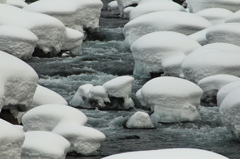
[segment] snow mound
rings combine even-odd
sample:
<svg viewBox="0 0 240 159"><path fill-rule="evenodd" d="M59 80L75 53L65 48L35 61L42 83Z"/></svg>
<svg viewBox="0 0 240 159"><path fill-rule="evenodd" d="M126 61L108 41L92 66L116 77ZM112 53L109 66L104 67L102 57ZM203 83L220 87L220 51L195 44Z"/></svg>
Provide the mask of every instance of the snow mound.
<svg viewBox="0 0 240 159"><path fill-rule="evenodd" d="M238 11L232 14L232 15L227 18L226 18L225 22L228 23L239 23L240 21L240 11Z"/></svg>
<svg viewBox="0 0 240 159"><path fill-rule="evenodd" d="M240 77L240 73L239 71L240 65L238 60L236 59L240 58L240 48L237 46L231 44L223 43L212 43L214 44L209 44L197 49L186 57L182 62L181 68L183 69L184 77L189 80L197 83L200 80L206 77L219 74L226 74L233 75L239 77Z"/></svg>
<svg viewBox="0 0 240 159"><path fill-rule="evenodd" d="M57 104L45 104L47 105L42 105L34 108L25 113L22 119L23 126L25 131L39 131L37 130L46 131L52 131L56 126L70 124L80 125L84 125L87 121L87 119L86 115L81 112L80 110L73 108L69 106Z"/></svg>
<svg viewBox="0 0 240 159"><path fill-rule="evenodd" d="M31 58L38 40L37 36L30 31L30 30L20 27L9 25L4 25L0 26L0 50L4 51L17 57L21 59L27 59Z"/></svg>
<svg viewBox="0 0 240 159"><path fill-rule="evenodd" d="M30 132L26 132L25 134L26 138L23 144L22 149L22 159L35 159L39 158L50 159L65 159L66 155L67 152L70 146L70 143L63 137L57 134L49 132L43 131L32 131Z"/></svg>
<svg viewBox="0 0 240 159"><path fill-rule="evenodd" d="M130 152L119 154L114 155L107 157L102 158L105 159L127 159L132 158L145 159L146 157L147 156L152 159L160 159L158 158L165 159L179 159L179 156L181 156L181 158L188 159L228 159L228 158L216 153L209 151L199 149L185 148L174 148L170 149L154 150L144 151L140 151Z"/></svg>
<svg viewBox="0 0 240 159"><path fill-rule="evenodd" d="M239 10L240 1L238 0L210 0L212 1L206 0L186 0L187 4L188 4L188 8L190 11L195 13L201 10L203 10L209 8L224 8L229 10L233 12L235 12Z"/></svg>
<svg viewBox="0 0 240 159"><path fill-rule="evenodd" d="M104 134L101 132L93 128L84 126L69 125L65 125L63 126L58 126L51 132L53 132L62 136L68 140L71 144L71 146L69 152L74 151L75 151L78 153L86 155L95 152L101 145L101 144L105 139L106 138Z"/></svg>
<svg viewBox="0 0 240 159"><path fill-rule="evenodd" d="M151 116L152 120L156 122L162 122L167 123L187 121L193 121L197 120L201 118L197 110L198 104L199 106L201 96L203 92L200 87L193 83L184 79L173 77L159 77L151 80L144 84L142 88L136 94L140 101L142 105L147 106L145 107L150 107L153 112L154 112Z"/></svg>
<svg viewBox="0 0 240 159"><path fill-rule="evenodd" d="M229 93L235 89L239 87L240 87L240 81L234 81L236 82L232 82L227 84L222 87L221 88L218 92L217 95L217 105L220 106L222 102Z"/></svg>
<svg viewBox="0 0 240 159"><path fill-rule="evenodd" d="M240 111L240 101L239 97L240 91L240 87L238 87L234 89L229 93L227 95L222 102L219 108L219 110L222 120L223 123L227 128L230 132L232 132L239 140L240 136L240 123L239 119Z"/></svg>
<svg viewBox="0 0 240 159"><path fill-rule="evenodd" d="M123 11L123 18L125 18L129 19L130 17L130 12L136 7L126 7Z"/></svg>
<svg viewBox="0 0 240 159"><path fill-rule="evenodd" d="M206 103L215 102L212 104L216 104L216 96L218 91L225 85L232 82L236 81L240 81L240 78L232 75L222 74L218 74L220 75L215 75L209 76L204 78L199 81L198 80L198 85L200 86L203 91L202 100L206 101Z"/></svg>
<svg viewBox="0 0 240 159"><path fill-rule="evenodd" d="M140 37L149 33L155 32L158 31L173 31L185 34L185 35L189 35L201 30L207 28L211 26L211 23L207 20L197 15L185 12L173 11L158 11L160 12L155 12L144 15L141 16L132 20L125 25L124 28L125 41L127 45L131 46L132 43Z"/></svg>
<svg viewBox="0 0 240 159"><path fill-rule="evenodd" d="M150 13L160 11L184 11L185 13L185 9L180 5L172 1L163 1L159 0L161 1L153 1L148 3L144 3L140 4L133 9L130 14L130 20L132 20L140 16Z"/></svg>
<svg viewBox="0 0 240 159"><path fill-rule="evenodd" d="M195 49L202 46L199 43L187 36L176 32L166 31L161 31L159 32L155 32L147 34L141 37L134 42L131 47L132 54L135 62L134 70L133 74L142 77L147 78L151 77L151 73L155 73L164 72L165 75L178 76L182 75L181 64L182 60L184 59L186 55L190 53Z"/></svg>
<svg viewBox="0 0 240 159"><path fill-rule="evenodd" d="M28 5L25 1L17 0L7 0L6 3L6 4L14 6L20 8L22 8Z"/></svg>
<svg viewBox="0 0 240 159"><path fill-rule="evenodd" d="M89 96L91 103L90 101L91 105L97 104L96 105L96 106L103 107L107 106L105 104L106 102L110 103L110 100L108 96L107 92L103 86L96 86L92 87L89 91ZM94 103L95 102L97 103Z"/></svg>
<svg viewBox="0 0 240 159"><path fill-rule="evenodd" d="M25 137L24 133L13 125L4 120L0 119L0 130L1 128L0 135L0 140L1 144L0 147L0 155L2 159L21 159L21 151L22 151L21 147L24 141Z"/></svg>
<svg viewBox="0 0 240 159"><path fill-rule="evenodd" d="M130 117L126 123L126 127L129 128L139 129L140 127L141 129L148 128L155 128L155 127L152 122L149 115L147 113L138 111L139 112L137 112Z"/></svg>
<svg viewBox="0 0 240 159"><path fill-rule="evenodd" d="M108 5L108 10L112 11L112 13L114 13L118 14L119 12L118 4L116 0L109 2Z"/></svg>
<svg viewBox="0 0 240 159"><path fill-rule="evenodd" d="M206 35L207 31L212 27L208 27L210 28L207 28L197 32L190 35L188 36L191 38L195 40L200 44L203 46L207 44L208 44L208 39L207 41Z"/></svg>
<svg viewBox="0 0 240 159"><path fill-rule="evenodd" d="M120 17L124 16L123 15L123 12L124 8L135 5L135 6L142 0L117 0L118 6L120 13Z"/></svg>
<svg viewBox="0 0 240 159"><path fill-rule="evenodd" d="M233 14L233 12L229 10L222 8L207 8L209 9L205 9L198 12L196 14L208 20L214 25L224 23L226 18L227 18Z"/></svg>

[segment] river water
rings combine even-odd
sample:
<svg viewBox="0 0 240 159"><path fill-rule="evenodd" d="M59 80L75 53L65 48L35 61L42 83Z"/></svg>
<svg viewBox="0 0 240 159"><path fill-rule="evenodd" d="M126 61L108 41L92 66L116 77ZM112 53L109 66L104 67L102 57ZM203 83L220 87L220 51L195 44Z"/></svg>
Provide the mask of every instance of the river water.
<svg viewBox="0 0 240 159"><path fill-rule="evenodd" d="M81 109L89 118L87 125L95 128L106 134L106 139L96 154L87 157L79 156L67 156L67 159L97 159L101 157L123 152L142 150L149 150L167 148L196 148L208 150L224 155L232 159L240 159L240 143L236 140L232 134L228 132L221 122L219 114L218 107L206 107L200 106L199 110L202 117L202 121L170 124L158 124L156 129L126 129L122 126L130 116L138 110L147 111L142 109L140 103L136 100L135 93L146 81L146 80L136 78L131 96L135 102L135 109L127 111L111 111L89 110ZM129 48L125 47L123 41L124 37L122 33L122 29L124 25L128 20L124 19L120 19L117 15L113 15L108 11L103 11L100 23L100 32L106 36L106 40L102 42L100 41L85 41L83 44L83 55L78 57L39 58L35 57L28 62L36 71L40 76L39 84L51 89L63 96L68 101L72 98L80 85L88 83L95 85L101 85L107 81L118 76L125 75L132 75L134 65L134 61Z"/></svg>

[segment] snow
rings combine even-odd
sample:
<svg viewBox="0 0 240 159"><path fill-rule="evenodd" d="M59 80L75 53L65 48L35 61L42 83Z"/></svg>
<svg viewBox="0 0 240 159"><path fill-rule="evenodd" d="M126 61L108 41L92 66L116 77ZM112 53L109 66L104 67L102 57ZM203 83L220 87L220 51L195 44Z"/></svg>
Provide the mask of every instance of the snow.
<svg viewBox="0 0 240 159"><path fill-rule="evenodd" d="M4 120L0 119L0 143L1 141L0 150L0 155L2 159L21 159L21 147L23 143L25 138L24 134L21 130L17 128L13 125Z"/></svg>
<svg viewBox="0 0 240 159"><path fill-rule="evenodd" d="M125 18L129 19L130 17L130 12L136 7L126 7L123 11L123 18Z"/></svg>
<svg viewBox="0 0 240 159"><path fill-rule="evenodd" d="M21 8L22 8L28 5L26 2L19 0L7 0L6 3L6 4L14 6Z"/></svg>
<svg viewBox="0 0 240 159"><path fill-rule="evenodd" d="M32 131L30 132L26 132L25 134L26 138L23 144L22 149L22 159L37 159L41 158L48 159L65 159L66 155L67 152L70 146L70 143L63 137L57 134L49 132L43 131Z"/></svg>
<svg viewBox="0 0 240 159"><path fill-rule="evenodd" d="M186 57L182 62L182 66L181 66L183 70L184 76L187 79L194 82L197 82L202 79L209 76L219 74L226 74L233 75L239 77L240 77L240 72L238 71L240 66L238 59L239 57L240 59L239 47L231 44L223 43L214 43L212 44L206 45L202 47L197 49Z"/></svg>
<svg viewBox="0 0 240 159"><path fill-rule="evenodd" d="M6 0L0 0L0 3L6 3L8 1Z"/></svg>
<svg viewBox="0 0 240 159"><path fill-rule="evenodd" d="M34 34L29 30L24 28L11 25L3 25L1 26L0 27L0 50L4 51L17 57L23 59L28 59L32 57L32 53L34 52L35 47L38 40L37 36Z"/></svg>
<svg viewBox="0 0 240 159"><path fill-rule="evenodd" d="M106 102L110 103L110 100L108 96L107 92L103 86L96 86L92 87L89 91L89 96L90 100L96 100L98 104L99 107L103 107L107 106L105 104Z"/></svg>
<svg viewBox="0 0 240 159"><path fill-rule="evenodd" d="M56 126L70 124L80 125L84 125L87 121L87 118L85 114L84 114L79 110L69 106L57 104L45 104L47 105L42 105L34 108L25 113L22 119L23 126L25 131L34 131L38 130L45 131L52 131Z"/></svg>
<svg viewBox="0 0 240 159"><path fill-rule="evenodd" d="M206 34L209 29L210 28L205 28L207 29L204 29L195 33L194 33L188 36L191 38L195 40L200 44L203 46L204 45L208 44L208 41L206 37Z"/></svg>
<svg viewBox="0 0 240 159"><path fill-rule="evenodd" d="M124 8L125 8L129 6L138 4L141 0L117 0L118 5L120 13L120 17L124 16L123 15L123 12Z"/></svg>
<svg viewBox="0 0 240 159"><path fill-rule="evenodd" d="M110 10L115 13L115 12L118 13L119 13L119 11L118 4L116 0L109 2L108 5L108 10Z"/></svg>
<svg viewBox="0 0 240 159"><path fill-rule="evenodd" d="M130 46L136 40L142 36L152 32L161 31L173 31L185 34L185 35L189 35L201 30L207 28L211 26L211 23L207 20L201 17L191 13L175 11L158 11L160 12L155 12L140 16L140 17L134 19L127 23L124 27L125 43Z"/></svg>
<svg viewBox="0 0 240 159"><path fill-rule="evenodd" d="M63 126L58 126L51 132L53 132L62 136L68 140L71 144L71 146L69 152L75 151L78 153L85 155L90 154L96 151L101 145L101 144L105 139L106 138L104 134L101 132L93 128L84 126L70 125L65 125Z"/></svg>
<svg viewBox="0 0 240 159"><path fill-rule="evenodd" d="M207 8L209 9L205 9L198 12L196 14L203 17L204 18L208 20L214 25L224 23L226 18L227 18L233 14L233 12L229 10L222 8Z"/></svg>
<svg viewBox="0 0 240 159"><path fill-rule="evenodd" d="M227 127L228 130L234 134L237 138L238 140L240 137L240 126L239 117L240 113L239 109L240 105L240 101L239 97L240 91L240 87L237 87L228 94L227 95L222 102L219 108L219 110L222 120L223 124Z"/></svg>
<svg viewBox="0 0 240 159"><path fill-rule="evenodd" d="M212 1L206 0L186 0L186 1L188 5L188 7L190 11L195 13L201 10L209 8L224 8L229 10L233 12L235 12L239 10L240 1L238 0L210 0Z"/></svg>
<svg viewBox="0 0 240 159"><path fill-rule="evenodd" d="M240 21L240 11L238 11L234 13L230 16L226 18L225 22L228 23L239 23Z"/></svg>
<svg viewBox="0 0 240 159"><path fill-rule="evenodd" d="M146 3L150 2L159 1L173 1L171 0L141 0L138 4Z"/></svg>
<svg viewBox="0 0 240 159"><path fill-rule="evenodd" d="M152 150L146 151L142 151L128 152L114 155L107 157L102 158L105 159L126 159L133 158L144 159L147 157L153 159L160 159L158 158L165 159L181 159L179 158L189 159L228 159L228 158L216 153L210 151L198 149L188 148L174 148L170 149Z"/></svg>
<svg viewBox="0 0 240 159"><path fill-rule="evenodd" d="M140 4L133 9L130 14L130 20L134 19L140 16L150 13L160 11L184 11L185 13L185 9L180 5L172 1L163 1L159 0L161 1L153 1L148 3L144 3Z"/></svg>
<svg viewBox="0 0 240 159"><path fill-rule="evenodd" d="M138 111L139 112L134 113L128 120L126 123L126 127L129 128L133 128L137 129L142 128L140 129L149 128L155 128L155 127L152 122L149 115L147 113Z"/></svg>
<svg viewBox="0 0 240 159"><path fill-rule="evenodd" d="M0 4L0 25L13 25L23 27L30 30L31 31L38 37L37 47L41 49L46 53L51 52L55 54L59 52L61 49L65 36L65 27L63 23L57 19L53 17L43 14L26 11L22 9L8 5L4 4Z"/></svg>
<svg viewBox="0 0 240 159"><path fill-rule="evenodd" d="M151 115L151 119L155 122L162 122L167 123L187 121L193 121L197 120L201 118L197 110L203 91L200 87L193 83L184 79L173 77L159 77L151 80L144 84L141 89L137 92L137 96L140 100L141 104L147 107L150 107L154 113Z"/></svg>
<svg viewBox="0 0 240 159"><path fill-rule="evenodd" d="M201 47L199 43L187 36L183 34L175 32L167 31L158 31L160 32L155 32L147 34L143 36L138 39L131 45L131 49L134 60L135 61L134 72L133 74L144 78L150 78L152 73L160 72L164 72L166 75L179 76L182 74L181 67L181 63L185 56L190 53L195 49Z"/></svg>
<svg viewBox="0 0 240 159"><path fill-rule="evenodd" d="M238 89L236 88L240 87L240 81L234 81L236 82L232 82L227 84L222 87L221 88L218 92L217 95L217 105L220 106L222 102L229 93L235 89Z"/></svg>

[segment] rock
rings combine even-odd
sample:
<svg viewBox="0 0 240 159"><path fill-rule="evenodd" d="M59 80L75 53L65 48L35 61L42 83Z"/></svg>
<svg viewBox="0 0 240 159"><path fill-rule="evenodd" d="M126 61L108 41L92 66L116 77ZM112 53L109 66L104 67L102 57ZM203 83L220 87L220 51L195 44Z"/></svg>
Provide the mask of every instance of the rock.
<svg viewBox="0 0 240 159"><path fill-rule="evenodd" d="M139 112L137 112L130 117L126 123L126 127L129 128L138 129L155 128L155 127L151 121L151 120L148 114L147 113L138 111Z"/></svg>

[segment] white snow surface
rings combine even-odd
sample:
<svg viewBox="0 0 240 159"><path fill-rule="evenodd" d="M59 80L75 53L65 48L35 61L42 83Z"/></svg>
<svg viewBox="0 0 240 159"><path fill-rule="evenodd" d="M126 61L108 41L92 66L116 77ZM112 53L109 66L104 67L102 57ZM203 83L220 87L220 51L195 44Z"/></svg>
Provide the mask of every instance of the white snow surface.
<svg viewBox="0 0 240 159"><path fill-rule="evenodd" d="M90 154L96 151L101 145L101 144L105 139L106 138L104 134L101 132L93 128L84 126L72 125L65 125L63 126L58 126L51 132L53 132L62 136L68 140L71 144L71 146L69 150L69 152L74 151L85 155Z"/></svg>
<svg viewBox="0 0 240 159"><path fill-rule="evenodd" d="M226 74L233 75L239 77L240 77L240 71L239 73L240 65L238 60L240 57L240 51L239 47L231 44L225 43L212 43L214 44L209 44L197 49L186 57L182 62L181 68L183 69L184 77L189 80L197 83L200 80L206 77L219 74Z"/></svg>
<svg viewBox="0 0 240 159"><path fill-rule="evenodd" d="M0 3L6 3L8 1L6 0L0 0Z"/></svg>
<svg viewBox="0 0 240 159"><path fill-rule="evenodd" d="M25 134L26 138L23 144L22 149L22 158L20 159L37 159L41 158L48 159L65 159L66 155L67 152L70 146L70 143L63 137L57 134L49 132L43 131L33 131L29 132L26 132Z"/></svg>
<svg viewBox="0 0 240 159"><path fill-rule="evenodd" d="M138 129L151 128L155 128L155 127L152 122L149 115L147 113L138 111L139 112L134 113L128 120L126 123L126 127L129 128Z"/></svg>
<svg viewBox="0 0 240 159"><path fill-rule="evenodd" d="M21 147L24 141L25 137L24 133L19 129L13 125L8 122L4 120L0 119L0 130L1 128L0 135L0 143L1 141L0 150L0 155L2 159L21 159L21 151L22 151Z"/></svg>
<svg viewBox="0 0 240 159"><path fill-rule="evenodd" d="M114 11L118 11L119 13L118 4L116 0L109 2L108 5L108 10Z"/></svg>
<svg viewBox="0 0 240 159"><path fill-rule="evenodd" d="M140 16L140 17L134 19L127 23L124 27L125 43L130 46L136 40L142 36L152 32L161 31L173 31L185 34L185 35L189 35L201 30L207 28L211 26L211 23L207 20L197 15L191 13L175 11L158 11L160 12L155 12Z"/></svg>
<svg viewBox="0 0 240 159"><path fill-rule="evenodd" d="M203 10L209 8L224 8L229 10L233 12L235 12L239 10L240 1L238 0L210 0L212 1L206 0L186 0L187 4L188 4L188 8L190 11L195 13L201 10Z"/></svg>
<svg viewBox="0 0 240 159"><path fill-rule="evenodd" d="M207 41L206 35L207 31L212 27L208 27L210 28L207 28L197 32L190 35L188 36L191 38L195 40L200 44L203 46L207 44L208 44L208 39Z"/></svg>
<svg viewBox="0 0 240 159"><path fill-rule="evenodd" d="M227 127L228 130L234 134L237 138L238 140L240 137L240 123L239 119L240 111L240 100L239 96L240 92L240 87L237 87L229 93L227 95L222 102L219 108L219 110L222 120L223 124Z"/></svg>
<svg viewBox="0 0 240 159"><path fill-rule="evenodd" d="M185 9L180 5L174 2L169 0L164 1L158 0L160 1L153 1L148 3L144 3L140 4L133 9L130 14L130 20L134 19L140 16L150 13L160 11L181 11L185 12Z"/></svg>
<svg viewBox="0 0 240 159"><path fill-rule="evenodd" d="M27 59L31 58L38 40L37 36L29 30L24 28L11 25L1 25L0 28L0 50L4 51L17 57L21 59Z"/></svg>
<svg viewBox="0 0 240 159"><path fill-rule="evenodd" d="M208 20L214 25L220 24L225 22L225 19L232 15L233 13L232 11L222 8L208 8L203 10L202 10L196 13L198 15Z"/></svg>
<svg viewBox="0 0 240 159"><path fill-rule="evenodd" d="M144 84L141 89L137 92L137 96L142 104L147 107L150 107L154 113L150 116L154 122L162 122L167 123L187 121L193 121L197 120L201 118L196 108L199 106L201 96L203 92L201 88L195 84L187 80L179 78L173 77L159 77L151 80Z"/></svg>
<svg viewBox="0 0 240 159"><path fill-rule="evenodd" d="M21 8L22 8L28 5L25 1L19 0L7 0L6 3L6 4L14 6Z"/></svg>
<svg viewBox="0 0 240 159"><path fill-rule="evenodd" d="M221 88L218 92L217 95L217 105L220 106L222 102L229 93L235 89L238 89L236 88L240 87L240 81L234 81L236 82L232 82L227 84L222 87Z"/></svg>
<svg viewBox="0 0 240 159"><path fill-rule="evenodd" d="M146 3L156 1L173 1L171 0L141 0L138 4Z"/></svg>
<svg viewBox="0 0 240 159"><path fill-rule="evenodd" d="M170 149L153 150L145 151L139 151L123 153L102 158L105 159L127 159L131 158L146 159L146 157L153 159L160 159L158 158L165 159L180 159L180 157L186 159L228 159L228 158L216 153L210 151L198 149L186 148L174 148Z"/></svg>
<svg viewBox="0 0 240 159"><path fill-rule="evenodd" d="M151 73L162 72L167 75L175 76L179 76L182 74L181 65L182 60L190 53L195 49L202 46L197 42L191 38L183 34L175 32L169 31L158 31L160 32L155 32L147 34L143 36L138 39L131 45L131 49L133 57L135 62L134 71L134 75L136 75L145 78L149 78Z"/></svg>
<svg viewBox="0 0 240 159"><path fill-rule="evenodd" d="M93 100L96 100L98 104L98 106L103 107L107 106L105 104L105 102L108 102L109 104L110 100L108 96L108 93L107 92L103 86L95 86L93 87L89 90L89 98Z"/></svg>
<svg viewBox="0 0 240 159"><path fill-rule="evenodd" d="M129 20L130 16L131 11L136 7L126 7L125 9L124 7L123 14L123 18L128 18Z"/></svg>
<svg viewBox="0 0 240 159"><path fill-rule="evenodd" d="M118 6L120 13L121 18L123 16L123 12L124 8L126 8L127 7L135 4L135 5L139 3L141 0L117 0Z"/></svg>
<svg viewBox="0 0 240 159"><path fill-rule="evenodd" d="M22 119L23 126L25 131L39 131L37 130L44 131L52 131L56 126L70 124L79 125L83 125L87 122L87 118L85 114L84 114L79 110L69 106L57 104L45 104L47 105L42 105L34 108L25 113Z"/></svg>
<svg viewBox="0 0 240 159"><path fill-rule="evenodd" d="M232 14L232 15L225 19L225 22L228 23L239 23L240 21L240 11L238 11Z"/></svg>

